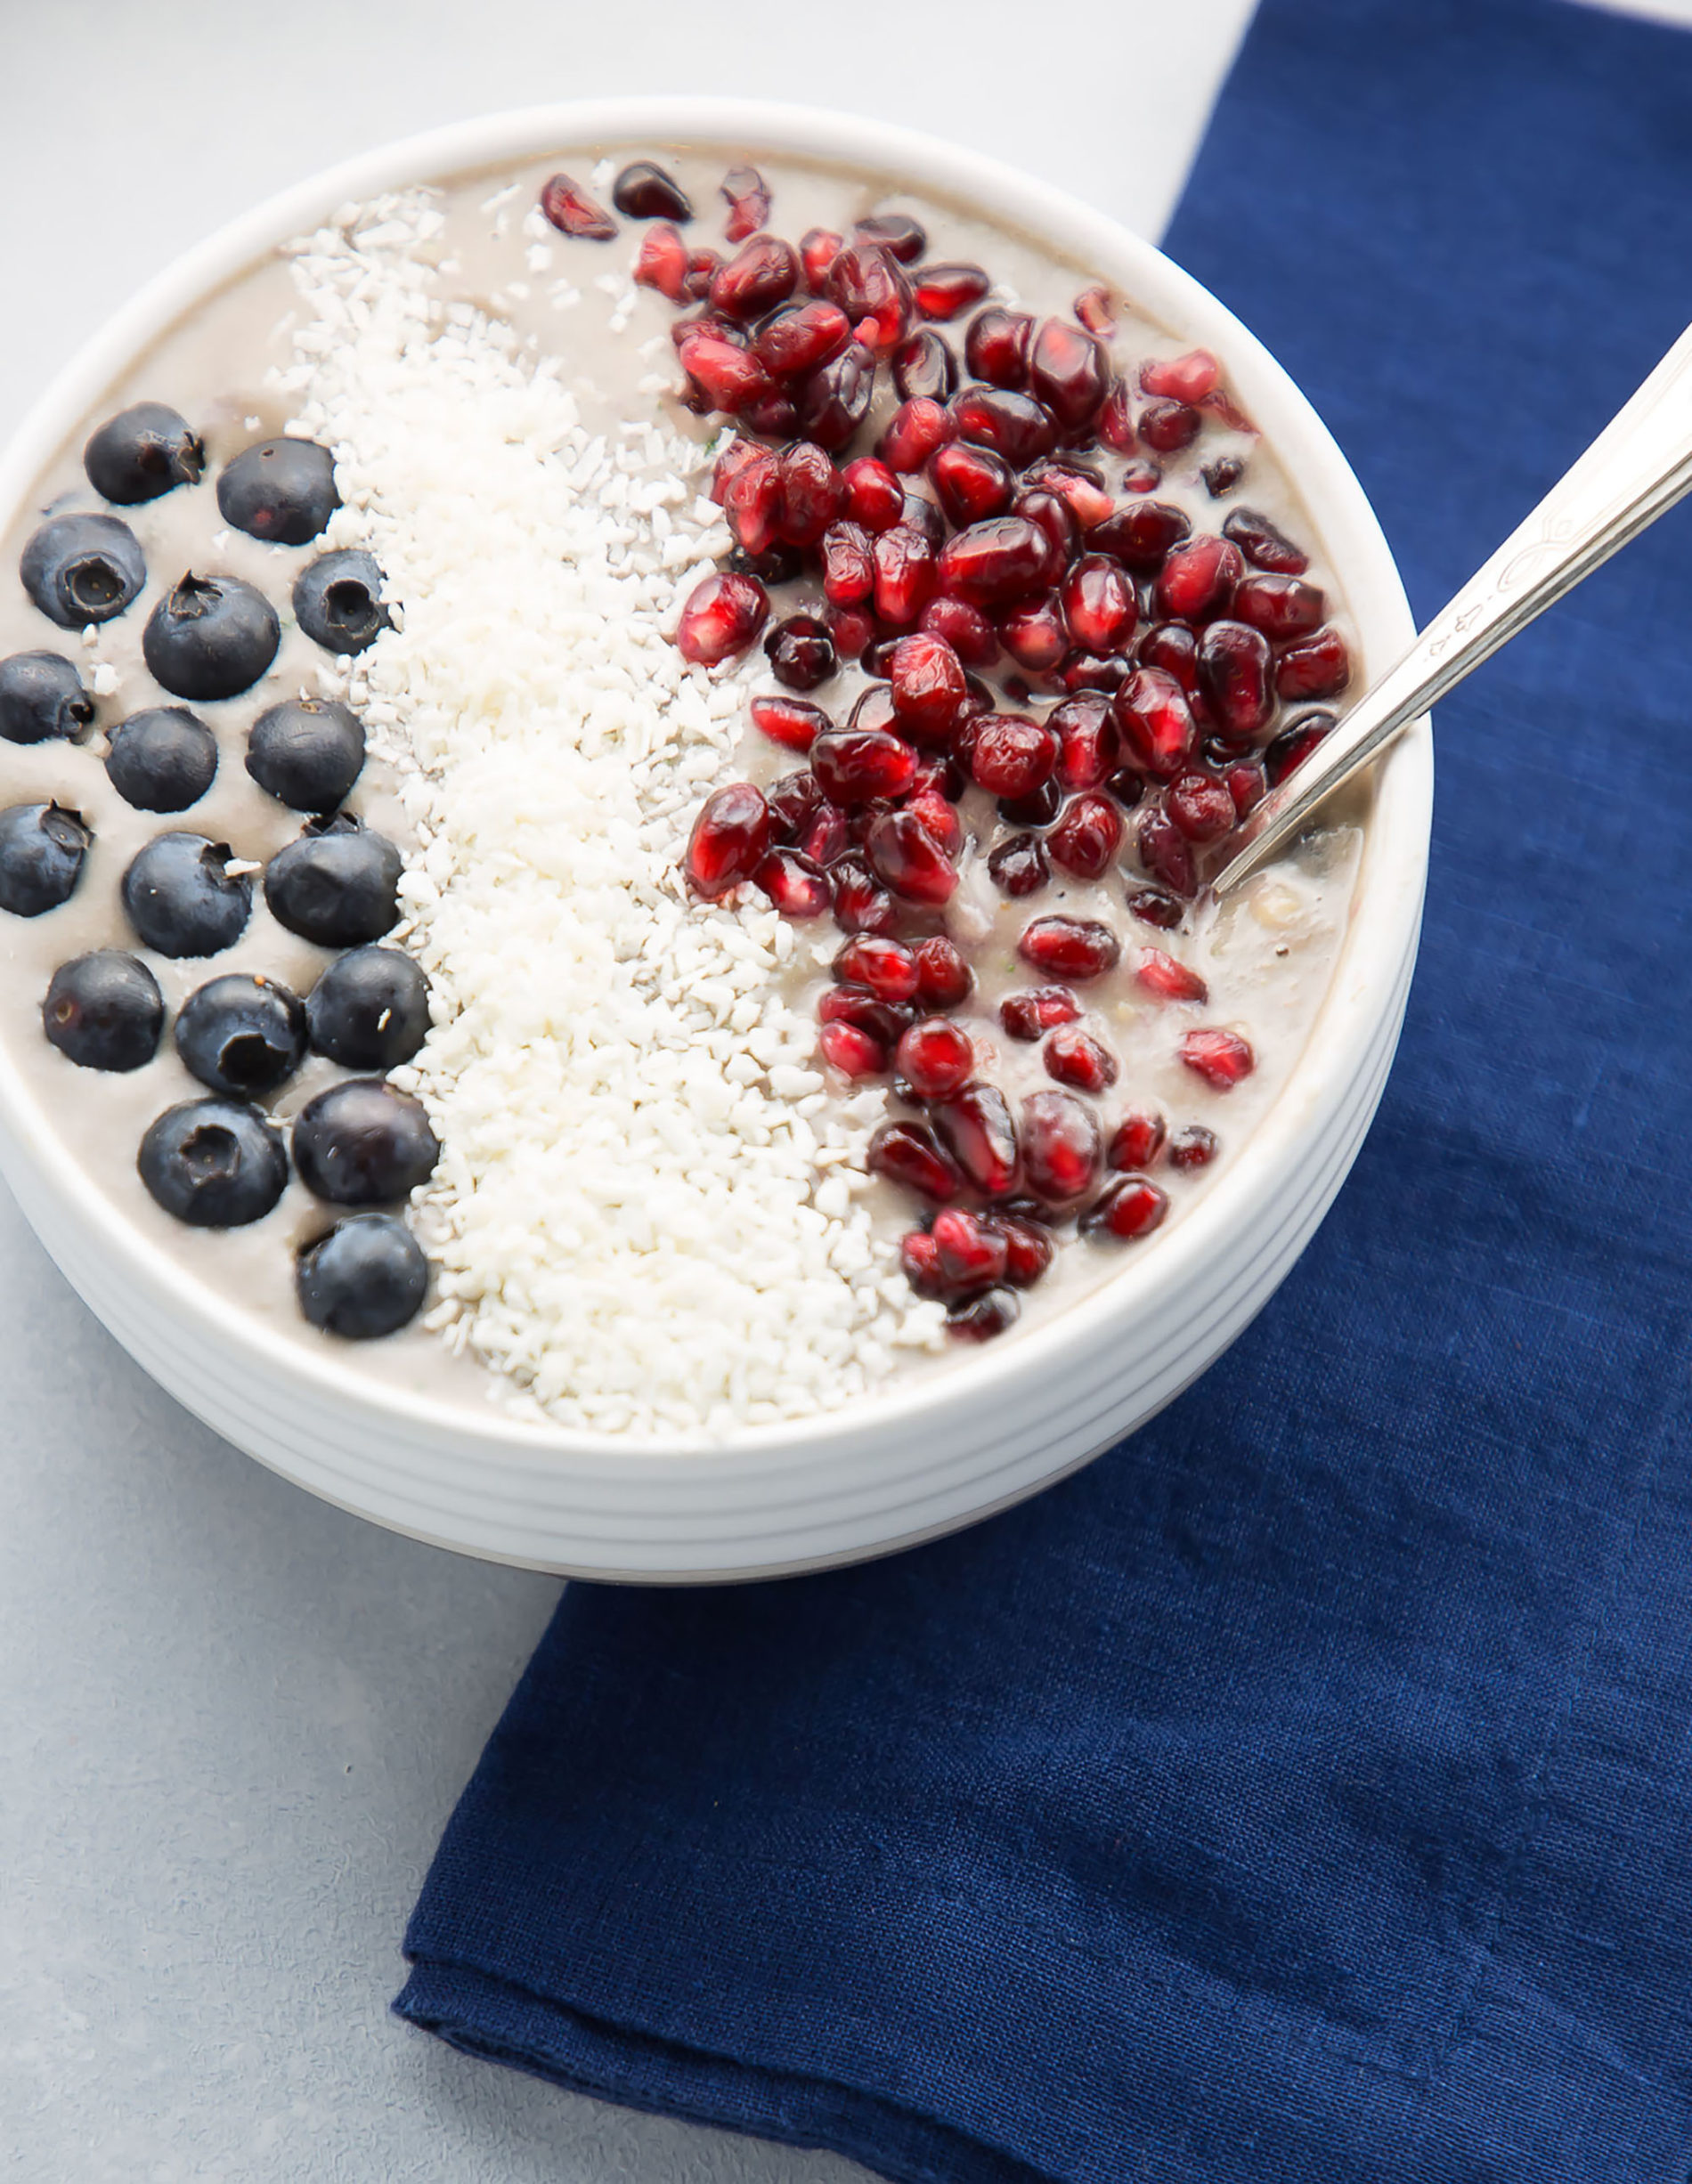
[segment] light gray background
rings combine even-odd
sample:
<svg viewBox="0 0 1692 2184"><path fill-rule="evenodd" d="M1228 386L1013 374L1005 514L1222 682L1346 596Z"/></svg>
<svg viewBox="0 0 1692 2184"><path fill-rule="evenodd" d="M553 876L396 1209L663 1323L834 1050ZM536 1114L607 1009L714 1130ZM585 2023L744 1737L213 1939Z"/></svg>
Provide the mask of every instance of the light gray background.
<svg viewBox="0 0 1692 2184"><path fill-rule="evenodd" d="M848 2184L850 2165L612 2109L458 2057L389 2018L403 1924L442 1824L557 1595L556 1583L425 1549L314 1502L221 1443L148 1383L69 1293L0 1189L0 2172L36 2184ZM0 274L9 303L0 349L0 418L14 417L113 306L176 252L277 187L382 140L500 106L637 91L696 91L815 101L931 129L1008 158L1155 235L1173 202L1250 0L1070 0L1053 53L1051 12L985 0L970 9L871 0L826 9L761 0L285 0L276 5L0 0ZM1692 0L1655 0L1648 12L1692 19Z"/></svg>

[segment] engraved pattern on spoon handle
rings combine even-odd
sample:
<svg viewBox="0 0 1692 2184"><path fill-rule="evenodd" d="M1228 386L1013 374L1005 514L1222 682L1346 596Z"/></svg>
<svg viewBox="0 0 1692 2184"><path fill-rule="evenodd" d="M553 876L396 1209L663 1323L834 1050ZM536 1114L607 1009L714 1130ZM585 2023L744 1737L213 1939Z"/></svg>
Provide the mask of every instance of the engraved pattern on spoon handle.
<svg viewBox="0 0 1692 2184"><path fill-rule="evenodd" d="M1692 328L1688 328L1623 408L1520 525L1413 642L1407 653L1363 696L1290 778L1263 800L1243 827L1234 853L1210 884L1220 896L1269 858L1306 824L1318 804L1471 671L1692 488Z"/></svg>

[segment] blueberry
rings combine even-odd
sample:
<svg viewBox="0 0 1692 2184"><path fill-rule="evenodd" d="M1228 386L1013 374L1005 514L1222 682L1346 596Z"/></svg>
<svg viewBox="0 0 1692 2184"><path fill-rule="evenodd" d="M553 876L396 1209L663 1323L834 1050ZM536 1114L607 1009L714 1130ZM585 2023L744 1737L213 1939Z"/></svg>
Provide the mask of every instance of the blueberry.
<svg viewBox="0 0 1692 2184"><path fill-rule="evenodd" d="M84 448L84 464L91 483L110 502L130 506L150 501L183 484L198 483L204 469L205 446L177 411L157 402L143 402L123 410L98 428Z"/></svg>
<svg viewBox="0 0 1692 2184"><path fill-rule="evenodd" d="M314 1326L348 1339L370 1339L392 1334L413 1318L427 1292L428 1271L425 1254L402 1222L390 1214L369 1212L348 1215L301 1253L297 1263L297 1293L303 1315Z"/></svg>
<svg viewBox="0 0 1692 2184"><path fill-rule="evenodd" d="M327 813L338 808L361 773L365 753L364 729L356 716L338 702L309 700L289 701L269 709L255 722L249 735L246 768L260 787L286 805L306 812Z"/></svg>
<svg viewBox="0 0 1692 2184"><path fill-rule="evenodd" d="M153 1058L163 1027L165 1010L159 988L150 970L135 957L118 950L101 950L72 959L54 972L43 1005L43 1027L48 1042L79 1067L124 1073L141 1068Z"/></svg>
<svg viewBox="0 0 1692 2184"><path fill-rule="evenodd" d="M46 651L29 651L0 660L0 735L12 743L25 744L73 737L94 719L94 707L74 665L61 655Z"/></svg>
<svg viewBox="0 0 1692 2184"><path fill-rule="evenodd" d="M329 964L305 1002L311 1046L331 1060L351 1068L385 1070L412 1059L429 1030L428 986L424 972L411 957L395 949L368 946L350 950Z"/></svg>
<svg viewBox="0 0 1692 2184"><path fill-rule="evenodd" d="M305 438L283 437L250 446L227 464L217 483L216 496L219 510L229 524L263 541L291 546L304 545L320 534L340 499L334 483L334 461L329 449Z"/></svg>
<svg viewBox="0 0 1692 2184"><path fill-rule="evenodd" d="M307 1103L294 1122L294 1160L301 1179L317 1197L339 1204L367 1206L400 1199L429 1177L441 1149L421 1102L379 1078L359 1078L336 1084Z"/></svg>
<svg viewBox="0 0 1692 2184"><path fill-rule="evenodd" d="M268 1214L279 1201L288 1180L288 1159L281 1133L255 1108L239 1101L210 1097L175 1105L156 1118L142 1138L137 1164L142 1181L158 1205L178 1220L196 1228L228 1228L248 1224Z"/></svg>
<svg viewBox="0 0 1692 2184"><path fill-rule="evenodd" d="M217 743L210 728L183 708L147 709L121 722L111 733L106 768L112 783L129 804L159 814L186 810L208 790L217 768Z"/></svg>
<svg viewBox="0 0 1692 2184"><path fill-rule="evenodd" d="M232 576L199 577L190 572L156 605L146 624L142 643L143 658L155 678L174 695L204 702L232 697L249 688L269 668L280 644L280 625L274 610L256 589Z"/></svg>
<svg viewBox="0 0 1692 2184"><path fill-rule="evenodd" d="M147 577L142 548L126 524L109 516L79 514L52 518L37 528L23 548L20 567L24 588L38 609L61 628L72 629L103 622L124 612L142 590Z"/></svg>
<svg viewBox="0 0 1692 2184"><path fill-rule="evenodd" d="M37 916L63 904L76 889L93 834L78 813L52 803L13 806L0 812L0 908L24 918Z"/></svg>
<svg viewBox="0 0 1692 2184"><path fill-rule="evenodd" d="M338 656L362 652L390 622L381 598L385 581L376 560L367 552L352 549L327 553L309 564L293 585L292 603L299 626L312 638Z"/></svg>
<svg viewBox="0 0 1692 2184"><path fill-rule="evenodd" d="M180 1010L173 1030L177 1051L190 1073L213 1091L244 1099L256 1099L274 1091L297 1069L307 1049L305 1009L293 993L276 981L249 974L227 974L212 979L196 990Z"/></svg>
<svg viewBox="0 0 1692 2184"><path fill-rule="evenodd" d="M397 885L403 865L398 848L383 835L365 829L352 816L344 814L310 823L302 836L272 859L264 881L264 897L274 917L291 932L326 947L343 948L378 939L393 927L398 917Z"/></svg>
<svg viewBox="0 0 1692 2184"><path fill-rule="evenodd" d="M154 838L132 860L122 881L122 900L134 929L144 945L172 959L211 955L232 945L245 930L251 909L252 884L249 875L227 872L232 849L189 832L170 832Z"/></svg>

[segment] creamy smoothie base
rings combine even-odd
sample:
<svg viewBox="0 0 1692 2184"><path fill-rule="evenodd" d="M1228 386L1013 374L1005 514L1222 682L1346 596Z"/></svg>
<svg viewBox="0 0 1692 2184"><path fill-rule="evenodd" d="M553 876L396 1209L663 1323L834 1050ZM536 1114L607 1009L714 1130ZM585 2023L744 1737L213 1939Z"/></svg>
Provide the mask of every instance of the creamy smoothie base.
<svg viewBox="0 0 1692 2184"><path fill-rule="evenodd" d="M631 278L650 221L623 219L609 242L562 235L536 210L552 161L355 207L226 287L138 360L46 473L6 548L14 567L42 512L105 511L82 467L83 441L107 416L145 399L179 410L206 442L206 482L116 510L146 554L147 587L126 613L86 630L58 629L16 587L0 596L0 654L48 649L77 665L97 716L78 741L0 745L0 804L56 801L81 813L94 837L75 893L45 916L0 920L10 967L0 986L0 1030L63 1143L127 1218L200 1279L304 1346L332 1345L370 1376L459 1405L639 1434L689 1438L841 1405L898 1376L969 1370L972 1348L945 1335L943 1307L912 1293L899 1251L922 1208L864 1162L876 1124L920 1116L881 1076L851 1083L818 1057L816 1010L847 937L830 916L782 920L753 887L709 904L684 879L687 840L705 796L735 780L768 788L805 763L751 725L748 700L779 694L759 643L717 667L687 666L671 645L679 610L736 545L709 493L731 426L682 405L672 301ZM407 1215L433 1262L427 1303L401 1332L353 1346L307 1324L295 1297L296 1255L340 1214L293 1173L273 1211L241 1228L186 1229L155 1205L136 1172L136 1146L161 1110L205 1095L171 1043L179 1006L211 978L255 972L307 995L335 954L286 930L256 889L245 932L216 956L172 959L139 946L118 896L131 858L159 834L183 829L224 843L257 876L305 822L261 790L244 767L248 729L265 708L297 696L344 701L363 719L370 753L346 808L403 852L400 920L382 945L410 949L430 974L436 1024L419 1057L387 1076L424 1098L443 1152ZM1011 1103L1057 1090L1039 1043L1008 1035L1000 1003L1053 982L1015 953L1033 917L1100 920L1121 938L1120 965L1073 990L1120 1074L1086 1105L1109 1135L1130 1111L1215 1132L1216 1157L1191 1173L1157 1167L1170 1226L1239 1150L1288 1079L1327 992L1350 910L1362 808L1228 902L1166 932L1129 917L1134 832L1097 881L1056 871L1036 894L1010 897L988 872L988 838L965 850L942 927L967 954L975 988L957 1011L983 1078ZM781 236L904 213L927 230L926 263L979 263L994 279L987 304L1065 320L1093 274L1032 242L864 177L754 153ZM277 606L281 642L265 675L231 699L178 702L148 675L141 637L157 602L189 568L244 579ZM97 947L139 954L163 990L167 1028L150 1063L124 1074L74 1067L42 1036L41 999L60 964ZM1307 580L1340 605L1296 491L1255 434L1209 414L1200 442L1163 457L1153 497L1209 534L1242 502L1313 554ZM284 431L334 448L342 506L309 545L270 546L224 523L213 487L233 456ZM710 1149L736 1133L784 1149L761 1232L712 1227L699 1161L655 1109L650 1070L582 1091L580 1043L654 1056ZM206 796L180 814L135 809L102 766L110 729L142 709L180 702L214 729L220 764ZM370 546L383 565L398 628L349 662L298 629L288 605L297 574L322 551ZM601 205L629 160L651 158L692 198L687 245L725 256L720 159L635 145L568 162ZM1157 1243L1078 1240L1059 1214L1062 1243L1008 1341ZM644 938L625 955L592 952L616 875L578 850L641 837ZM585 634L562 663L598 691L562 703L587 759L549 776L548 615L575 613ZM1182 1064L1179 1041L1197 1025L1230 1027L1249 1040L1256 1067L1224 1093ZM553 581L606 540L557 491L566 478L597 508L608 492L624 513L600 592ZM1049 681L1003 657L984 673L1004 709L1043 719L1066 694ZM313 1053L263 1106L281 1126L350 1072ZM1131 973L1145 947L1160 948L1205 981L1203 1008L1163 999ZM1111 297L1121 371L1179 345ZM871 677L849 662L808 696L841 729ZM533 472L549 474L531 570L510 520ZM823 605L811 571L770 587L769 624ZM633 785L614 812L592 800L613 776L590 761L607 734ZM583 1232L582 1213L617 1170L615 1238ZM842 463L873 449L898 403L884 385ZM640 646L607 638L606 609L639 595ZM645 1248L626 1213L646 1161L653 1185ZM498 479L450 471L498 446L518 450ZM639 767L643 702L674 731ZM704 982L730 958L745 968L739 991L683 990ZM534 822L516 862L502 823L518 803ZM991 824L992 801L971 789L960 808L972 833ZM1202 469L1232 458L1240 483L1214 493ZM617 1141L618 1098L651 1125ZM454 424L481 387L500 414ZM961 357L969 312L936 329ZM414 368L427 345L439 349L438 384ZM806 1239L783 1276L784 1225ZM467 527L493 514L484 552Z"/></svg>

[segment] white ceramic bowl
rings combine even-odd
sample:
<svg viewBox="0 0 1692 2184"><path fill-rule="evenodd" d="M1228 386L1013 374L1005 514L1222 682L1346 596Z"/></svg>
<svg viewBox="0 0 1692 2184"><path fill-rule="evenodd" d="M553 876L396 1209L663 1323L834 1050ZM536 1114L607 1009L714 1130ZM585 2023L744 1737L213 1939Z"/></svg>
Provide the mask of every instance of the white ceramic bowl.
<svg viewBox="0 0 1692 2184"><path fill-rule="evenodd" d="M115 1212L64 1151L12 1062L0 1052L0 1165L40 1238L84 1299L133 1355L184 1405L248 1453L329 1500L420 1539L491 1558L591 1577L680 1581L773 1574L853 1559L937 1535L1029 1495L1139 1427L1208 1367L1257 1311L1294 1262L1343 1181L1378 1102L1399 1031L1419 932L1431 803L1431 745L1425 722L1384 764L1347 941L1306 1054L1255 1135L1177 1225L1053 1321L972 1358L967 1368L807 1423L748 1431L708 1451L681 1451L456 1414L374 1384L329 1348L313 1359L198 1284ZM280 240L313 227L342 203L409 183L596 145L674 143L822 158L956 202L1057 246L1117 285L1181 337L1213 348L1303 493L1330 564L1342 572L1371 676L1405 645L1413 629L1392 557L1360 486L1317 416L1274 360L1208 293L1149 245L1060 192L974 153L847 116L718 100L654 99L573 104L496 116L421 136L338 167L274 199L179 260L113 320L28 418L0 467L0 528L12 522L35 475L137 351Z"/></svg>

